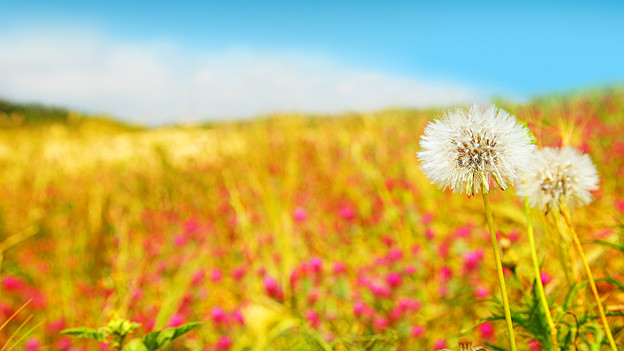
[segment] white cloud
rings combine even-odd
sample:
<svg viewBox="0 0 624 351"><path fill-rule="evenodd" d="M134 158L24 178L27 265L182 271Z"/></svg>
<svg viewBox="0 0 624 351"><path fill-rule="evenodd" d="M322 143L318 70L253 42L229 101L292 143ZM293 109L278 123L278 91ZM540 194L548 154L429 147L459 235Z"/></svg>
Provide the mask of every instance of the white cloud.
<svg viewBox="0 0 624 351"><path fill-rule="evenodd" d="M109 113L125 119L154 124L204 119L220 119L234 117L249 117L264 113L289 111L331 113L349 110L366 111L388 107L418 107L454 104L485 100L485 95L469 87L442 81L417 79L392 75L367 69L358 69L324 56L285 51L274 52L240 49L194 54L169 43L157 42L138 44L120 43L92 32L71 31L61 33L4 35L0 48L0 96L21 101L33 101L70 107L87 111Z"/></svg>

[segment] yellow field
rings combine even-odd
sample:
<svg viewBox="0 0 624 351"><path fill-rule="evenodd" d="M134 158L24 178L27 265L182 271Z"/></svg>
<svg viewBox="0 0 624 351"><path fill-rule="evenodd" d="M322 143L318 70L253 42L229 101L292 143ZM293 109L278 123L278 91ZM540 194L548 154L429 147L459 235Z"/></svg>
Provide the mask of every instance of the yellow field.
<svg viewBox="0 0 624 351"><path fill-rule="evenodd" d="M481 200L438 190L422 173L416 155L424 126L443 110L392 111L325 117L286 115L244 122L224 122L205 127L130 128L103 120L73 117L66 123L0 129L0 326L0 347L30 350L99 350L104 345L59 334L62 329L83 326L99 328L115 316L142 323L136 335L197 320L203 324L175 342L172 350L410 350L457 349L458 337L469 336L476 345L507 348L504 320L481 321L493 315L503 316L497 302L500 294ZM501 105L531 127L539 146L571 145L589 153L600 174L600 186L591 205L573 210L573 223L582 239L617 341L624 346L624 261L622 219L624 208L624 92L617 90L598 94L544 99L525 105ZM606 342L588 287L573 288L586 277L568 238L559 234L551 217L534 210L533 216L546 291L562 344L577 344L579 350L598 350L598 342ZM503 252L519 350L536 350L536 340L547 343L547 330L534 293L523 201L513 188L492 194L494 219L501 241L510 245ZM593 239L609 240L616 248L597 243Z"/></svg>

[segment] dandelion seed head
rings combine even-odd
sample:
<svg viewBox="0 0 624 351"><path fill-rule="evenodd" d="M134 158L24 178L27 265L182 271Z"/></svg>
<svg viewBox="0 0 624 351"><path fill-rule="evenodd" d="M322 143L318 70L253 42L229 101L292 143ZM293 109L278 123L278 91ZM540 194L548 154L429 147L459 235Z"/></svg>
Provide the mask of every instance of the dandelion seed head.
<svg viewBox="0 0 624 351"><path fill-rule="evenodd" d="M556 148L545 147L536 153L535 167L526 177L526 181L519 184L519 195L528 197L531 204L546 212L552 209L559 209L561 202L570 207L585 205L592 201L591 191L598 189L599 178L596 169L589 156L572 147Z"/></svg>
<svg viewBox="0 0 624 351"><path fill-rule="evenodd" d="M444 189L449 188L456 193L466 193L469 197L480 192L483 187L487 193L489 189L490 177L503 190L518 180L521 174L529 169L534 157L535 146L528 130L507 112L492 105L487 108L474 105L466 109L457 109L430 123L426 127L420 143L421 150L418 154L423 172L433 183Z"/></svg>

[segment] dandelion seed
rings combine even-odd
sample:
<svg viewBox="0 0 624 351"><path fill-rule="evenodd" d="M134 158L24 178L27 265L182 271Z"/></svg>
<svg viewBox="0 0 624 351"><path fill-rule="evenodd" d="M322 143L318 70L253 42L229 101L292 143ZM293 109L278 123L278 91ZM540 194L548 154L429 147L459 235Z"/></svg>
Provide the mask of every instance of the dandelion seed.
<svg viewBox="0 0 624 351"><path fill-rule="evenodd" d="M508 185L518 181L521 174L530 169L534 156L535 146L529 133L523 125L518 122L514 116L493 105L487 108L474 105L466 110L458 109L453 112L447 112L442 118L428 124L420 141L421 150L418 154L423 172L433 183L443 189L449 188L456 193L466 193L469 197L482 191L489 192L490 177L504 191Z"/></svg>
<svg viewBox="0 0 624 351"><path fill-rule="evenodd" d="M528 197L532 206L536 206L547 213L552 209L559 209L561 200L568 207L584 205L592 201L591 191L598 189L599 178L595 167L588 155L584 155L578 150L572 147L554 148L547 147L540 150L536 153L535 167L527 176L526 182L519 183L519 195Z"/></svg>

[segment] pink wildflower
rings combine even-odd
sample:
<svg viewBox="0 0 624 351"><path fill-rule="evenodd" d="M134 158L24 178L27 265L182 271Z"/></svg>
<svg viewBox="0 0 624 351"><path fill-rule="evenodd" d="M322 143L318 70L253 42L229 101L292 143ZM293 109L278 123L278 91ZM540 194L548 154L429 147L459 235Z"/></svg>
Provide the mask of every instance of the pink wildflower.
<svg viewBox="0 0 624 351"><path fill-rule="evenodd" d="M2 280L1 283L3 289L8 292L17 292L22 290L26 285L24 281L22 279L12 275L5 275Z"/></svg>
<svg viewBox="0 0 624 351"><path fill-rule="evenodd" d="M519 231L515 230L512 230L508 235L508 239L509 239L511 243L513 243L517 242L520 238L521 235Z"/></svg>
<svg viewBox="0 0 624 351"><path fill-rule="evenodd" d="M404 269L404 273L408 275L414 274L417 270L416 266L412 264L408 264Z"/></svg>
<svg viewBox="0 0 624 351"><path fill-rule="evenodd" d="M449 266L444 266L442 267L441 267L438 273L438 278L440 281L440 282L444 283L451 279L451 278L453 274L451 268L447 267Z"/></svg>
<svg viewBox="0 0 624 351"><path fill-rule="evenodd" d="M24 351L33 351L43 347L42 343L37 339L38 338L32 337L25 342L24 347Z"/></svg>
<svg viewBox="0 0 624 351"><path fill-rule="evenodd" d="M446 340L442 339L437 339L434 343L434 350L438 350L447 348L448 346Z"/></svg>
<svg viewBox="0 0 624 351"><path fill-rule="evenodd" d="M295 221L300 223L305 221L307 218L307 213L306 209L301 207L297 207L294 211L293 213L293 217Z"/></svg>
<svg viewBox="0 0 624 351"><path fill-rule="evenodd" d="M375 282L372 282L369 286L370 291L378 298L386 298L390 297L391 293L391 290L386 285Z"/></svg>
<svg viewBox="0 0 624 351"><path fill-rule="evenodd" d="M430 240L433 239L434 239L435 235L433 230L431 228L427 228L425 232L425 234L426 238Z"/></svg>
<svg viewBox="0 0 624 351"><path fill-rule="evenodd" d="M416 338L419 338L423 336L425 332L425 328L423 326L419 325L413 325L410 331L410 335Z"/></svg>
<svg viewBox="0 0 624 351"><path fill-rule="evenodd" d="M310 259L310 266L313 272L317 274L321 273L322 271L322 260L318 257L315 256Z"/></svg>
<svg viewBox="0 0 624 351"><path fill-rule="evenodd" d="M173 241L174 241L175 246L180 247L184 246L186 245L188 241L187 237L181 234L175 236Z"/></svg>
<svg viewBox="0 0 624 351"><path fill-rule="evenodd" d="M266 276L263 281L265 290L268 296L280 301L283 300L283 292L277 281L273 278L269 276Z"/></svg>
<svg viewBox="0 0 624 351"><path fill-rule="evenodd" d="M390 287L395 288L396 288L401 285L402 281L402 276L398 273L394 272L390 272L386 277L386 282Z"/></svg>
<svg viewBox="0 0 624 351"><path fill-rule="evenodd" d="M350 221L354 219L356 214L355 211L352 206L346 205L344 205L340 207L339 212L339 216L345 220Z"/></svg>
<svg viewBox="0 0 624 351"><path fill-rule="evenodd" d="M386 256L389 261L394 262L400 261L403 257L403 254L401 250L396 248L393 248L389 250L387 256Z"/></svg>
<svg viewBox="0 0 624 351"><path fill-rule="evenodd" d="M479 327L479 330L481 338L488 340L493 340L494 336L494 329L492 325L488 322L484 322L486 323L482 323Z"/></svg>
<svg viewBox="0 0 624 351"><path fill-rule="evenodd" d="M421 222L423 225L427 225L433 220L433 216L431 213L427 212L423 214L422 214L421 218Z"/></svg>
<svg viewBox="0 0 624 351"><path fill-rule="evenodd" d="M346 272L346 267L344 263L340 262L335 262L333 266L333 270L334 274L338 275L345 274Z"/></svg>
<svg viewBox="0 0 624 351"><path fill-rule="evenodd" d="M309 293L307 299L307 300L309 304L313 304L318 300L319 296L320 295L318 290L316 289L312 289Z"/></svg>
<svg viewBox="0 0 624 351"><path fill-rule="evenodd" d="M475 289L474 293L476 299L485 299L489 296L489 292L488 288L482 285L478 285Z"/></svg>
<svg viewBox="0 0 624 351"><path fill-rule="evenodd" d="M374 329L376 332L380 332L384 329L388 327L389 327L389 322L387 318L383 316L377 316L374 320Z"/></svg>
<svg viewBox="0 0 624 351"><path fill-rule="evenodd" d="M320 319L318 315L315 311L311 310L308 310L306 313L306 319L310 324L313 328L318 328L320 325Z"/></svg>
<svg viewBox="0 0 624 351"><path fill-rule="evenodd" d="M246 270L245 266L241 266L243 265L236 267L231 273L231 275L233 279L238 281L238 280L242 279L246 272Z"/></svg>
<svg viewBox="0 0 624 351"><path fill-rule="evenodd" d="M223 275L221 270L218 268L214 268L211 273L211 280L213 283L217 283L221 280Z"/></svg>
<svg viewBox="0 0 624 351"><path fill-rule="evenodd" d="M463 256L464 266L464 270L465 272L469 272L478 270L481 261L484 255L483 251L481 250L476 250L474 251L470 251L466 252Z"/></svg>
<svg viewBox="0 0 624 351"><path fill-rule="evenodd" d="M211 318L215 326L221 326L225 321L227 316L224 309L222 307L218 306L214 307L211 311Z"/></svg>
<svg viewBox="0 0 624 351"><path fill-rule="evenodd" d="M243 325L244 325L244 317L240 310L235 310L233 311L232 311L230 316L231 320L238 324Z"/></svg>
<svg viewBox="0 0 624 351"><path fill-rule="evenodd" d="M530 342L528 346L529 346L529 351L540 351L542 350L540 342L538 340L534 340Z"/></svg>
<svg viewBox="0 0 624 351"><path fill-rule="evenodd" d="M546 285L552 281L553 277L547 273L546 272L542 272L540 276L541 280L543 285Z"/></svg>
<svg viewBox="0 0 624 351"><path fill-rule="evenodd" d="M169 320L168 327L177 327L183 324L184 324L184 320L183 316L177 313L172 316L171 316Z"/></svg>
<svg viewBox="0 0 624 351"><path fill-rule="evenodd" d="M224 351L229 350L233 346L233 342L231 338L226 335L222 335L219 339L216 344L215 347L217 351Z"/></svg>

